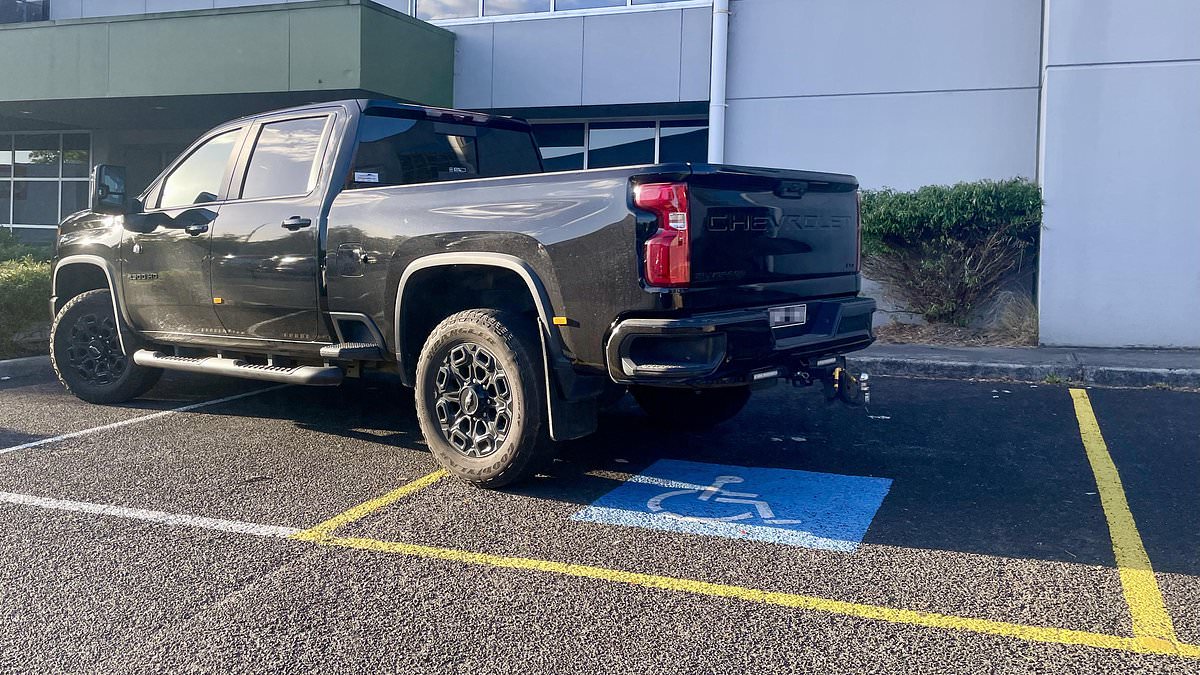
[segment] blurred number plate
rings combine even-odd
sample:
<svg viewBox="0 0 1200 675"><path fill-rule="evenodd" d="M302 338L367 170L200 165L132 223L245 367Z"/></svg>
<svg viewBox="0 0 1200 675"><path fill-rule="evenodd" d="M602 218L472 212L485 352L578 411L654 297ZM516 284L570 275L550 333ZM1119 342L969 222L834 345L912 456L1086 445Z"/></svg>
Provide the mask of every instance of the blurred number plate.
<svg viewBox="0 0 1200 675"><path fill-rule="evenodd" d="M807 314L807 306L803 304L797 305L770 308L770 324L772 328L800 325L806 324Z"/></svg>

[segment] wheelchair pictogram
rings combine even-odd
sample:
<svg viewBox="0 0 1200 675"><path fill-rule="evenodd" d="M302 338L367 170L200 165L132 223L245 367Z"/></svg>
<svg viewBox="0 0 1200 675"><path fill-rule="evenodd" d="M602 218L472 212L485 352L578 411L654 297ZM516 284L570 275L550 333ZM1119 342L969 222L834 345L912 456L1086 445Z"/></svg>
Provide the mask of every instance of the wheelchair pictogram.
<svg viewBox="0 0 1200 675"><path fill-rule="evenodd" d="M725 489L726 485L746 482L744 478L730 475L722 475L715 478L711 485L702 488L697 487L671 490L657 495L647 500L646 507L650 512L685 521L707 523L743 521L757 517L764 525L794 525L803 522L799 520L777 518L769 502L759 499L760 494L734 491ZM707 516L687 515L688 505L708 502L744 505L751 508L740 512L725 516ZM671 508L664 506L664 502L673 498ZM682 496L694 495L694 500L682 500Z"/></svg>

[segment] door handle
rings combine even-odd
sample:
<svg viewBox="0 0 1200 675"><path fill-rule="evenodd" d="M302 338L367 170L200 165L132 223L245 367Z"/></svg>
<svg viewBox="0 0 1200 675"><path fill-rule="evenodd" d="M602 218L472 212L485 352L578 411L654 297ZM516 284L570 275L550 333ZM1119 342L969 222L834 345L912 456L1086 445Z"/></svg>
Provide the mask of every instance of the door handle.
<svg viewBox="0 0 1200 675"><path fill-rule="evenodd" d="M196 236L205 233L209 230L209 225L202 223L195 223L184 226L184 231L191 236Z"/></svg>
<svg viewBox="0 0 1200 675"><path fill-rule="evenodd" d="M310 219L297 216L293 216L283 221L281 226L291 231L296 231L303 227L307 227L311 225L311 221Z"/></svg>

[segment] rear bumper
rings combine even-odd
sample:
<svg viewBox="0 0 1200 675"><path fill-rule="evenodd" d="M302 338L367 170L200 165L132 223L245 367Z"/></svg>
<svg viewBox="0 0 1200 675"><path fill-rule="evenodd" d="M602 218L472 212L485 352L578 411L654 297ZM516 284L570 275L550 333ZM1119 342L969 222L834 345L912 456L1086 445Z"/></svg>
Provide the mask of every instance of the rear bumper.
<svg viewBox="0 0 1200 675"><path fill-rule="evenodd" d="M771 328L768 307L709 313L680 318L630 318L617 323L606 345L607 366L610 377L617 383L696 387L735 386L789 375L813 365L821 359L865 348L873 342L872 323L875 301L869 298L853 298L807 301L807 320L803 325Z"/></svg>

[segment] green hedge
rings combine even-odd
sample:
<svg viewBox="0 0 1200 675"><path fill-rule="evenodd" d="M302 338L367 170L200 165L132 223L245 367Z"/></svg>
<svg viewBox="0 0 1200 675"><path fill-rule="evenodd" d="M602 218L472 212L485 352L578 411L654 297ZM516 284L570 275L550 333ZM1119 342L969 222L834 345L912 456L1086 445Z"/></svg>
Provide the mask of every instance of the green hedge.
<svg viewBox="0 0 1200 675"><path fill-rule="evenodd" d="M0 261L14 260L30 256L39 261L48 261L54 252L51 246L38 246L22 243L13 233L10 229L0 226Z"/></svg>
<svg viewBox="0 0 1200 675"><path fill-rule="evenodd" d="M12 341L15 334L49 322L48 305L51 288L49 263L28 256L15 260L0 261L0 359L24 354L22 348Z"/></svg>
<svg viewBox="0 0 1200 675"><path fill-rule="evenodd" d="M1040 235L1042 199L1039 186L1022 178L1003 181L982 181L945 186L929 186L905 193L892 190L863 191L862 206L864 270L868 276L886 284L895 296L929 321L964 324L980 303L995 294L1011 274L1032 263Z"/></svg>

